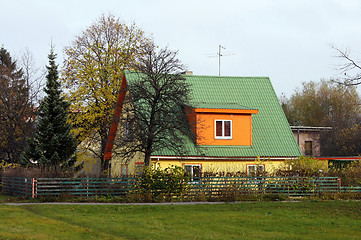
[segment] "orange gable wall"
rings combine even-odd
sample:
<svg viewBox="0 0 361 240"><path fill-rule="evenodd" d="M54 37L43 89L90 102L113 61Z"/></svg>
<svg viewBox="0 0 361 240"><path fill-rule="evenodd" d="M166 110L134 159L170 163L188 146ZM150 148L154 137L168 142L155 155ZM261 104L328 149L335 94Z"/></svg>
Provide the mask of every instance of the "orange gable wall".
<svg viewBox="0 0 361 240"><path fill-rule="evenodd" d="M225 145L252 146L252 115L248 114L210 113L196 113L197 123L197 144L202 145ZM232 139L215 139L215 120L232 120Z"/></svg>

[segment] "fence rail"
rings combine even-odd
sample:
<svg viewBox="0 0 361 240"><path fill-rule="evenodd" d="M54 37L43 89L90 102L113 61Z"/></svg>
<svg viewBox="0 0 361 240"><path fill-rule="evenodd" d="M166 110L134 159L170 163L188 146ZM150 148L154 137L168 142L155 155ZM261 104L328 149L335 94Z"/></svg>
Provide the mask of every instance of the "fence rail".
<svg viewBox="0 0 361 240"><path fill-rule="evenodd" d="M293 196L315 195L324 192L338 192L340 189L341 183L339 178L335 177L319 177L317 178L291 177L221 177L204 177L198 182L192 184L191 191L195 193L202 192L208 195L214 195L233 192L244 193L266 193L287 194Z"/></svg>
<svg viewBox="0 0 361 240"><path fill-rule="evenodd" d="M30 179L22 178L13 178L3 177L3 193L6 194L20 196L30 196L33 198L40 196L76 195L84 197L89 197L97 195L124 195L135 189L137 178L34 178Z"/></svg>
<svg viewBox="0 0 361 240"><path fill-rule="evenodd" d="M22 178L14 177L10 178L6 177L2 177L2 191L4 194L18 196L25 196L32 197L33 189L34 186L32 178Z"/></svg>
<svg viewBox="0 0 361 240"><path fill-rule="evenodd" d="M224 194L234 193L243 194L256 194L265 193L286 194L292 196L303 196L316 195L327 192L361 192L361 187L349 188L341 187L341 180L336 177L320 177L316 178L294 177L202 177L199 181L187 183L189 187L186 195L191 196L201 193L211 197L215 197ZM8 195L25 196L35 198L41 196L48 196L71 195L80 196L86 198L98 195L125 195L138 189L137 184L138 178L23 178L3 177L3 185L2 189L3 193Z"/></svg>

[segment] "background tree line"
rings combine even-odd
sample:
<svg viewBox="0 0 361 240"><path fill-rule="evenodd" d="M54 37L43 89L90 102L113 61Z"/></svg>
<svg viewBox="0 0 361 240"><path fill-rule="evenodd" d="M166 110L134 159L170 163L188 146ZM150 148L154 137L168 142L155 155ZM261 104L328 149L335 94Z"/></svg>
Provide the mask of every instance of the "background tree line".
<svg viewBox="0 0 361 240"><path fill-rule="evenodd" d="M331 81L322 80L319 82L313 82L303 83L301 89L298 89L288 98L281 96L280 101L286 116L291 126L333 127L331 131L321 131L321 154L324 156L356 156L361 154L361 145L360 141L361 135L361 128L360 123L361 117L360 98L355 86L349 86Z"/></svg>

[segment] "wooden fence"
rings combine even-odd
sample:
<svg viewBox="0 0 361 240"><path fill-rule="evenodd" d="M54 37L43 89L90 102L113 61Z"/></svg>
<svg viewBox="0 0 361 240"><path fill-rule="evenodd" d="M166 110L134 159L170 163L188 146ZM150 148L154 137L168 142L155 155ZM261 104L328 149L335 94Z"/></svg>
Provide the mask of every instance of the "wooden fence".
<svg viewBox="0 0 361 240"><path fill-rule="evenodd" d="M355 188L349 188L341 187L341 180L336 177L321 177L315 178L293 177L202 177L199 181L187 183L189 187L186 195L191 196L199 194L203 194L210 197L216 197L225 194L230 194L234 193L241 194L263 194L261 193L286 194L292 196L303 196L316 195L327 192L361 192L361 187ZM74 195L86 198L103 195L126 195L138 189L137 184L138 178L17 178L3 177L3 184L2 189L3 193L8 195L25 196L34 198L44 196Z"/></svg>
<svg viewBox="0 0 361 240"><path fill-rule="evenodd" d="M320 177L316 178L296 177L204 177L201 181L192 183L191 192L201 192L210 196L228 194L234 192L248 194L262 193L277 194L286 194L292 196L300 196L315 195L326 192L336 192L340 191L341 183L339 178L335 177Z"/></svg>
<svg viewBox="0 0 361 240"><path fill-rule="evenodd" d="M86 197L90 197L98 195L126 195L129 191L134 190L137 179L135 178L30 178L32 179L24 178L15 178L3 177L3 183L2 190L4 194L19 196L26 196L34 198L40 196L48 196L71 195Z"/></svg>

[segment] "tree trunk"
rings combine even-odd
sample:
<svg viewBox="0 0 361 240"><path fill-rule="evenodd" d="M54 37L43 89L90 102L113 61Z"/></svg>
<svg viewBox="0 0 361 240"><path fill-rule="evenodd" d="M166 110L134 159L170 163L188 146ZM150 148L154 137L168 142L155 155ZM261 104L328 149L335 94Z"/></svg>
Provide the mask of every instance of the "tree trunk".
<svg viewBox="0 0 361 240"><path fill-rule="evenodd" d="M150 166L150 162L151 156L152 151L148 148L149 149L146 149L144 160L144 166Z"/></svg>

